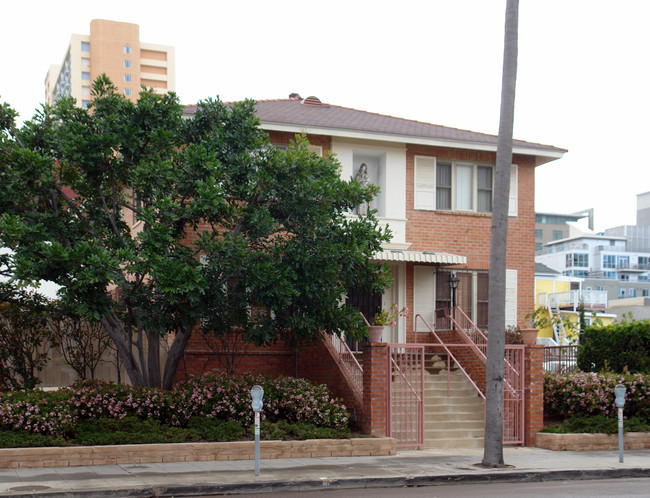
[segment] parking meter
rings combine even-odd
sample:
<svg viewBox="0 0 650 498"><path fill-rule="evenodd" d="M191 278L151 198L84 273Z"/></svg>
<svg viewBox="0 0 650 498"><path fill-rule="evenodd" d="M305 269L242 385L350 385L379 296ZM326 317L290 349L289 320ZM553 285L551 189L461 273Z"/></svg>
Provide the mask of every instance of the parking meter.
<svg viewBox="0 0 650 498"><path fill-rule="evenodd" d="M625 397L626 389L623 384L616 385L614 390L615 396L615 403L618 410L618 422L619 444L619 462L623 463L624 459L623 457L624 447L623 424L623 409L625 402Z"/></svg>
<svg viewBox="0 0 650 498"><path fill-rule="evenodd" d="M260 476L260 415L263 405L263 399L264 391L262 387L258 385L254 385L250 391L252 400L251 405L254 412L254 423L255 445L255 475Z"/></svg>
<svg viewBox="0 0 650 498"><path fill-rule="evenodd" d="M250 390L252 401L251 405L254 412L261 412L263 405L263 399L264 391L262 387L258 385L256 385Z"/></svg>

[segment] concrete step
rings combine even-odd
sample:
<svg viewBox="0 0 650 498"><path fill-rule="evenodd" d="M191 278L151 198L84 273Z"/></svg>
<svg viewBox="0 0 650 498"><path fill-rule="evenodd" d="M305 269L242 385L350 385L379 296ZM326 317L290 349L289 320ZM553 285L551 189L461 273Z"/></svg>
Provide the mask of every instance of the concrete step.
<svg viewBox="0 0 650 498"><path fill-rule="evenodd" d="M467 438L438 438L434 440L425 440L424 448L436 449L471 448L478 448L483 447L484 443L483 437L469 437Z"/></svg>
<svg viewBox="0 0 650 498"><path fill-rule="evenodd" d="M478 422L482 425L484 422L484 414L481 412L465 412L459 413L455 412L441 413L435 413L429 412L425 414L425 421L435 423L444 423L448 421L464 421L474 423Z"/></svg>
<svg viewBox="0 0 650 498"><path fill-rule="evenodd" d="M429 441L448 438L450 439L455 438L460 440L468 438L484 438L484 428L478 429L425 429L425 441Z"/></svg>
<svg viewBox="0 0 650 498"><path fill-rule="evenodd" d="M484 430L484 420L462 420L458 421L446 420L448 421L431 420L425 417L425 434L429 431L442 430Z"/></svg>

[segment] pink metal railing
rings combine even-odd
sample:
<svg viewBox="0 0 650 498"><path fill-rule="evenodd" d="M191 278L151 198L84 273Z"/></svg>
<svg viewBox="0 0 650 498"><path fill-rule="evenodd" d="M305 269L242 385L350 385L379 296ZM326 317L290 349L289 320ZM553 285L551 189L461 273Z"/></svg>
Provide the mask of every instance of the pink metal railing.
<svg viewBox="0 0 650 498"><path fill-rule="evenodd" d="M447 316L452 324L455 324L455 329L461 332L461 337L466 342L475 346L475 351L484 363L487 356L487 338L483 333L466 315L461 308L456 307L454 308L444 308L444 312Z"/></svg>
<svg viewBox="0 0 650 498"><path fill-rule="evenodd" d="M339 337L334 335L329 335L328 337L331 345L334 347L341 365L350 376L353 384L352 386L358 398L362 400L363 394L363 369L345 341Z"/></svg>
<svg viewBox="0 0 650 498"><path fill-rule="evenodd" d="M419 318L437 342L430 345L434 346L438 346L443 348L447 355L447 394L449 397L450 391L450 369L452 359L478 393L485 400L485 395L474 381L469 373L465 370L461 364L453 354L450 349L450 345L444 343L426 320L419 314L415 315L416 328L417 330L417 321Z"/></svg>
<svg viewBox="0 0 650 498"><path fill-rule="evenodd" d="M524 375L524 346L507 345L504 358L504 444L523 444L524 432ZM444 329L455 329L463 340L471 349L479 360L485 365L487 361L487 337L467 316L459 307L436 310L435 314L437 326ZM484 394L463 368L459 361L454 357L456 363L484 399ZM422 317L420 317L438 342L443 343ZM447 346L443 347L448 353L448 363L451 352Z"/></svg>
<svg viewBox="0 0 650 498"><path fill-rule="evenodd" d="M387 436L396 438L398 447L421 447L424 443L424 345L406 344L388 344L388 366L387 391L388 395L387 412Z"/></svg>
<svg viewBox="0 0 650 498"><path fill-rule="evenodd" d="M483 333L458 306L454 308L445 308L444 312L455 326L455 330L459 332L462 339L467 343L473 346L473 350L484 365L487 361L487 337ZM515 385L519 382L519 373L505 357L504 360L504 388L509 391L513 396L516 391Z"/></svg>
<svg viewBox="0 0 650 498"><path fill-rule="evenodd" d="M505 370L504 386L510 386L511 389L504 388L503 435L503 440L504 444L524 444L525 424L525 405L524 400L525 384L524 380L525 364L525 346L521 345L506 345L504 363L513 367Z"/></svg>

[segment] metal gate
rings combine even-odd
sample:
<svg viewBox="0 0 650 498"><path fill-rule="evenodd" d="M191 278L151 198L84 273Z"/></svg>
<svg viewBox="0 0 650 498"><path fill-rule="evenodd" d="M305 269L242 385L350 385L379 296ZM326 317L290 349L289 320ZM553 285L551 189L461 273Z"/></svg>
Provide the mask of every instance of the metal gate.
<svg viewBox="0 0 650 498"><path fill-rule="evenodd" d="M504 398L503 417L503 444L524 444L525 436L525 427L524 423L525 409L525 347L520 345L506 345L504 363L504 387L503 394Z"/></svg>
<svg viewBox="0 0 650 498"><path fill-rule="evenodd" d="M387 412L387 435L396 439L398 447L421 447L424 443L424 368L425 364L424 345L408 344L388 344L388 368L387 391L388 395Z"/></svg>

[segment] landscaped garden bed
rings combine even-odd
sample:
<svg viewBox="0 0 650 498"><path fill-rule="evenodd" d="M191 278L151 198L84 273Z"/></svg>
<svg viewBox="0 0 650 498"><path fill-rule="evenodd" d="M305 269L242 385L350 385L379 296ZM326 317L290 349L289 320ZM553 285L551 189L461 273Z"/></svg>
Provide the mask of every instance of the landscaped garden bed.
<svg viewBox="0 0 650 498"><path fill-rule="evenodd" d="M624 444L626 449L650 448L650 375L640 373L630 374L571 372L556 373L546 372L545 377L545 428L536 436L536 446L554 450L610 450L618 448L618 413L615 405L614 387L618 384L626 385L626 401L624 409Z"/></svg>
<svg viewBox="0 0 650 498"><path fill-rule="evenodd" d="M0 447L94 446L98 445L249 441L253 439L250 388L254 385L261 385L264 390L264 407L262 413L262 438L277 440L332 439L349 439L351 434L348 423L349 415L345 406L339 400L332 397L325 385L314 385L303 379L280 377L249 376L238 378L210 375L181 382L170 391L97 382L85 382L54 392L35 390L7 392L0 395Z"/></svg>

